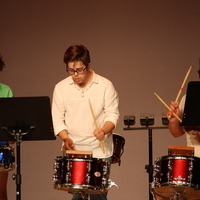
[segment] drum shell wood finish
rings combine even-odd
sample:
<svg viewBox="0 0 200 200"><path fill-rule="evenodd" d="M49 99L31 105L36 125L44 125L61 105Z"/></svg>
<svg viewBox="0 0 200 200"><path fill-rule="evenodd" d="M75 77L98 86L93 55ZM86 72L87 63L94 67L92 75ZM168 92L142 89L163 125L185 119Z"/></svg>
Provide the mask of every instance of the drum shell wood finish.
<svg viewBox="0 0 200 200"><path fill-rule="evenodd" d="M124 151L125 139L121 136L117 134L113 133L113 142L114 146L112 158L112 164L119 163L120 166L121 163L121 156L123 155Z"/></svg>

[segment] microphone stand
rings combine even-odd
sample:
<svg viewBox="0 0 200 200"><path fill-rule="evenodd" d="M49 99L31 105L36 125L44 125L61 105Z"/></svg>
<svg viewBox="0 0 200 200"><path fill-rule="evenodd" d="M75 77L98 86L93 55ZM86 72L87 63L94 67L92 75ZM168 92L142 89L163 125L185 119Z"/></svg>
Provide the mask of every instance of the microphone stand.
<svg viewBox="0 0 200 200"><path fill-rule="evenodd" d="M150 126L149 127L148 122L145 127L139 127L131 128L128 126L129 127L122 129L125 130L148 130L148 142L149 146L148 144L149 156L149 164L147 165L145 165L146 172L149 174L149 200L153 200L153 195L152 197L150 183L152 183L153 179L153 160L152 162L153 158L153 141L152 130L155 129L166 129L169 127L165 126L160 126L156 127L154 126Z"/></svg>

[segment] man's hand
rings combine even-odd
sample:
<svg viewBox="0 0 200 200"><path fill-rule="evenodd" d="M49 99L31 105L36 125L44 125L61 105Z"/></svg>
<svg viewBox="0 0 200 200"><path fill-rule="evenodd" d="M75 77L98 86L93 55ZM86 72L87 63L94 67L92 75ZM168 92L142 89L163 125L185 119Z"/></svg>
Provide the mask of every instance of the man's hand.
<svg viewBox="0 0 200 200"><path fill-rule="evenodd" d="M170 106L168 106L172 109L171 110L167 110L166 113L167 119L168 117L169 122L179 122L178 119L172 114L174 113L179 117L180 117L180 113L179 104L178 102L171 101Z"/></svg>
<svg viewBox="0 0 200 200"><path fill-rule="evenodd" d="M64 142L64 148L67 150L73 150L74 146L72 139L68 138L67 138L63 140Z"/></svg>
<svg viewBox="0 0 200 200"><path fill-rule="evenodd" d="M101 129L95 129L94 132L94 136L100 141L104 140L105 136L105 132Z"/></svg>

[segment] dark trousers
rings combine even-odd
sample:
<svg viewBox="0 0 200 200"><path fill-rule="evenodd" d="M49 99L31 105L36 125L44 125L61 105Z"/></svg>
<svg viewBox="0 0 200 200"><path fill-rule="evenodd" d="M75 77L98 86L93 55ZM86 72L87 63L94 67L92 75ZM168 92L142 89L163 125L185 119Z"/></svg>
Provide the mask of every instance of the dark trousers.
<svg viewBox="0 0 200 200"><path fill-rule="evenodd" d="M72 200L83 200L91 198L89 199L92 200L107 200L107 191L106 193L94 194L90 194L85 197L83 197L81 193L74 193L73 196Z"/></svg>

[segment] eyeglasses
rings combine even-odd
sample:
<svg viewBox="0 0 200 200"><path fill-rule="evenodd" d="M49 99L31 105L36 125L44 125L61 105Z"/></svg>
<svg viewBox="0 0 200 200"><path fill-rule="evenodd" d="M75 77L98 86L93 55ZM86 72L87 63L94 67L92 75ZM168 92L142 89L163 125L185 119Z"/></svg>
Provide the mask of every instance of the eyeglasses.
<svg viewBox="0 0 200 200"><path fill-rule="evenodd" d="M87 67L83 68L79 68L75 70L73 69L67 68L66 70L70 75L74 75L75 73L79 74L83 74L83 73L86 69Z"/></svg>

